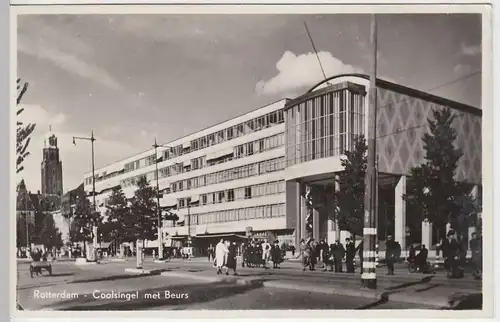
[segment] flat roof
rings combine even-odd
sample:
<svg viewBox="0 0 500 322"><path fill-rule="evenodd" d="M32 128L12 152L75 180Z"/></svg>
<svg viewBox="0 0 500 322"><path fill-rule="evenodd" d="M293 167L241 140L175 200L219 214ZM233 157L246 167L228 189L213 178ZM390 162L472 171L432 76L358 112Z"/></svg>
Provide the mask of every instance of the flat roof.
<svg viewBox="0 0 500 322"><path fill-rule="evenodd" d="M377 87L391 90L395 92L424 100L465 112L482 117L482 110L476 107L455 101L412 88L377 78L376 83ZM316 90L313 89L329 81L344 77L356 77L368 80L370 79L369 75L356 73L350 73L348 74L340 74L323 80L315 85L304 94L294 99L287 102L284 110L286 110L309 98L316 96L322 93L337 89L324 88Z"/></svg>

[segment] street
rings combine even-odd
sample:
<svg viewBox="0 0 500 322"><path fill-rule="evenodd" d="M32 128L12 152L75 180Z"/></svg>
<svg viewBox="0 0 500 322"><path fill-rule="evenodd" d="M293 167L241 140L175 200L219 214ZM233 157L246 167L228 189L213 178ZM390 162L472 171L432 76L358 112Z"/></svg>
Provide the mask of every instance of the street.
<svg viewBox="0 0 500 322"><path fill-rule="evenodd" d="M262 309L413 309L437 308L423 303L407 303L392 300L384 302L373 298L335 294L336 289L359 289L359 274L351 275L317 271L313 272L303 272L297 268L296 263L285 263L280 270L256 268L239 268L239 278L251 282L247 283L230 283L218 280L210 263L198 259L191 261L175 260L168 263L145 262L144 269L155 270L154 275L141 275L124 272L126 268L134 268L135 261L117 262L105 261L97 265L76 266L74 262L53 262L53 276L46 274L29 278L29 263L18 263L18 302L24 310L220 310L243 309L257 310ZM379 288L398 290L415 287L421 287L414 292L423 292L427 289L432 289L433 294L454 291L466 289L480 291L480 283L470 279L465 279L457 283L453 283L440 276L410 276L406 271L406 276L380 276ZM322 293L316 290L325 286L334 290L331 294Z"/></svg>

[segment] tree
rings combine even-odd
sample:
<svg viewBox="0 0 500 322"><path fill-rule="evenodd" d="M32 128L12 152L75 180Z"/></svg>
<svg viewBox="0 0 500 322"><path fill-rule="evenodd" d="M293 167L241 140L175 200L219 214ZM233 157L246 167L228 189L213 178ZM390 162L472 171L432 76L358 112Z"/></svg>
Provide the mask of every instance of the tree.
<svg viewBox="0 0 500 322"><path fill-rule="evenodd" d="M16 146L16 154L17 158L16 163L16 173L20 173L24 168L22 164L24 160L31 154L27 151L30 141L30 137L35 128L36 124L30 123L26 125L22 121L17 121ZM17 100L18 107L22 99L28 88L28 83L21 84L21 80L17 78L17 89L18 91ZM17 117L24 111L24 107L20 107L17 111Z"/></svg>
<svg viewBox="0 0 500 322"><path fill-rule="evenodd" d="M130 216L127 216L128 220L125 220L125 227L128 236L133 236L138 240L153 240L157 238L157 228L156 202L155 200L157 191L151 187L145 176L143 176L136 182L137 190L135 191L130 210L131 210Z"/></svg>
<svg viewBox="0 0 500 322"><path fill-rule="evenodd" d="M35 228L33 223L29 220L28 221L28 226L27 223L27 213L25 212L23 213L17 217L16 224L16 246L19 247L26 247L27 241L26 235L28 232L29 236L29 243L33 242L35 235Z"/></svg>
<svg viewBox="0 0 500 322"><path fill-rule="evenodd" d="M85 192L80 192L76 197L76 203L75 208L73 212L73 219L71 223L70 237L72 241L77 242L88 242L92 241L92 235L91 228L92 224L98 224L99 220L98 213L94 212L91 204L87 197L86 198Z"/></svg>
<svg viewBox="0 0 500 322"><path fill-rule="evenodd" d="M335 217L330 219L337 221L340 229L349 231L352 235L362 235L363 231L364 207L365 177L367 166L367 147L365 138L362 134L354 138L353 149L345 152L345 157L340 161L344 169L335 180L339 186L339 190L334 193L334 206L340 211L335 211Z"/></svg>
<svg viewBox="0 0 500 322"><path fill-rule="evenodd" d="M463 154L460 148L455 147L454 142L457 137L456 131L453 127L453 123L456 117L448 107L443 109L434 109L432 118L428 119L429 132L425 133L422 138L425 155L425 162L411 169L411 178L405 198L413 208L420 212L420 215L415 214L416 220L421 221L425 219L441 228L450 222L452 229L462 229L465 222L464 211L469 211L471 204L466 184L456 181L455 176L458 162Z"/></svg>
<svg viewBox="0 0 500 322"><path fill-rule="evenodd" d="M44 217L43 224L42 228L39 234L39 242L49 249L58 248L63 247L62 234L56 226L53 218L52 214L46 214Z"/></svg>
<svg viewBox="0 0 500 322"><path fill-rule="evenodd" d="M108 202L106 214L107 216L107 222L103 226L103 231L109 233L115 240L118 245L121 244L122 239L125 240L131 240L133 237L127 229L127 223L131 215L130 210L127 199L120 186L116 186L118 187L113 188Z"/></svg>

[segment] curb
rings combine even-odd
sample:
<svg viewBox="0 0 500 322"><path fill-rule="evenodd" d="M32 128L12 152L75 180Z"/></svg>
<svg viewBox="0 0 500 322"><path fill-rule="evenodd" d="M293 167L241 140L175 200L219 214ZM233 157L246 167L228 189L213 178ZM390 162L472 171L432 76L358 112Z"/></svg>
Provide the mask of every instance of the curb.
<svg viewBox="0 0 500 322"><path fill-rule="evenodd" d="M191 273L180 272L172 271L167 271L159 273L162 276L169 277L186 278L199 280L204 282L215 283L223 283L243 285L248 285L257 283L259 281L253 280L249 280L241 278L235 277L224 277L214 276L198 275Z"/></svg>
<svg viewBox="0 0 500 322"><path fill-rule="evenodd" d="M264 287L276 288L292 290L318 293L332 295L340 295L356 297L360 297L372 299L379 300L383 298L383 292L377 291L360 290L345 288L335 288L330 286L314 285L295 284L287 282L275 281L267 281L263 283Z"/></svg>

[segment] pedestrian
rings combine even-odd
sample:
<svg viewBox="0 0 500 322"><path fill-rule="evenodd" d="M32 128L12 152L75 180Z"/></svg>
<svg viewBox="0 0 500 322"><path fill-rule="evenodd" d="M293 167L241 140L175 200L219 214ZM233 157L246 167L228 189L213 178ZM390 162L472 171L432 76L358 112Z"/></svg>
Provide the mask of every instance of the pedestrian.
<svg viewBox="0 0 500 322"><path fill-rule="evenodd" d="M319 245L320 253L321 258L324 265L324 267L323 271L327 271L327 267L330 266L330 271L333 271L333 261L330 260L330 252L329 247L325 240L321 240Z"/></svg>
<svg viewBox="0 0 500 322"><path fill-rule="evenodd" d="M308 242L306 242L303 238L300 243L300 252L297 258L301 256L302 256L302 261L303 271L305 271L307 266L308 267L310 268L310 266L311 248Z"/></svg>
<svg viewBox="0 0 500 322"><path fill-rule="evenodd" d="M388 270L387 275L394 275L394 265L397 254L397 246L393 239L392 240L392 235L387 235L386 248L385 257L386 261Z"/></svg>
<svg viewBox="0 0 500 322"><path fill-rule="evenodd" d="M428 250L425 245L421 245L421 249L418 255L416 255L416 258L415 258L418 270L422 273L428 273L429 269L428 264L427 266Z"/></svg>
<svg viewBox="0 0 500 322"><path fill-rule="evenodd" d="M408 261L410 263L414 262L416 257L416 251L414 246L412 245L410 245L408 252L407 262Z"/></svg>
<svg viewBox="0 0 500 322"><path fill-rule="evenodd" d="M237 263L237 247L235 242L231 243L228 242L228 249L226 265L228 270L230 269L233 270L233 275L237 275L236 269ZM226 275L229 275L229 272L226 272Z"/></svg>
<svg viewBox="0 0 500 322"><path fill-rule="evenodd" d="M469 245L471 252L471 259L473 270L473 275L475 279L480 279L482 275L482 246L481 239L478 239L476 233L472 233L471 236L471 240L469 241Z"/></svg>
<svg viewBox="0 0 500 322"><path fill-rule="evenodd" d="M272 245L271 254L271 258L273 262L273 269L279 269L280 267L280 263L282 262L281 249L279 245L279 241L277 240L275 240L273 247Z"/></svg>
<svg viewBox="0 0 500 322"><path fill-rule="evenodd" d="M341 244L339 239L337 239L334 246L334 256L335 272L340 274L343 270L343 261L345 254L345 249L343 245Z"/></svg>
<svg viewBox="0 0 500 322"><path fill-rule="evenodd" d="M309 269L311 271L315 271L315 266L317 263L317 245L315 240L313 239L315 238L310 238L309 242L307 243L309 246L310 250Z"/></svg>
<svg viewBox="0 0 500 322"><path fill-rule="evenodd" d="M354 264L356 249L354 242L352 242L350 238L346 238L346 265L347 273L354 273L355 271Z"/></svg>
<svg viewBox="0 0 500 322"><path fill-rule="evenodd" d="M215 255L214 252L215 254L214 248L212 244L210 244L207 250L208 260L209 262L213 261L215 256L213 255Z"/></svg>
<svg viewBox="0 0 500 322"><path fill-rule="evenodd" d="M216 247L215 254L215 261L217 269L217 275L222 274L222 268L225 267L225 261L226 255L228 252L228 250L225 244L223 239L221 239L217 245Z"/></svg>
<svg viewBox="0 0 500 322"><path fill-rule="evenodd" d="M271 245L269 244L267 239L266 238L262 244L262 255L263 265L265 269L268 269L267 264L270 258L271 249Z"/></svg>

